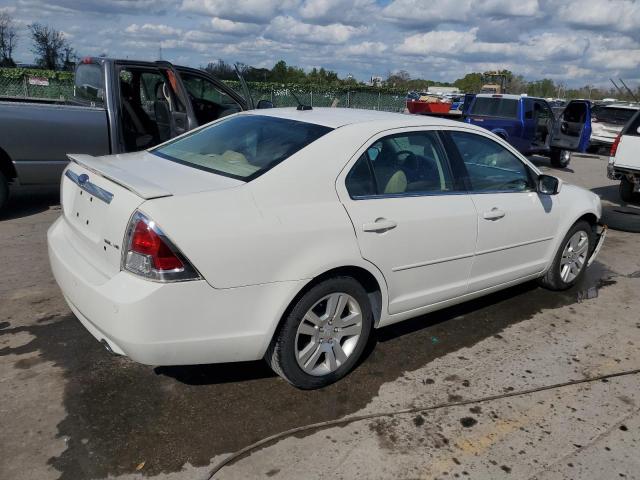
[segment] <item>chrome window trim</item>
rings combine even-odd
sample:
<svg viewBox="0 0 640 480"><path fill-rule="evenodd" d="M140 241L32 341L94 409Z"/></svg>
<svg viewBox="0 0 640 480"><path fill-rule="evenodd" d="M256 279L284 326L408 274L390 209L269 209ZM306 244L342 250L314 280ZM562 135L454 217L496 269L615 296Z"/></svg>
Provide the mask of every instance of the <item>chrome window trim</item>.
<svg viewBox="0 0 640 480"><path fill-rule="evenodd" d="M465 190L445 191L423 192L411 192L391 194L383 194L367 195L350 197L353 201L392 198L417 197L447 196L452 195L478 195L504 193L516 194L531 193L540 193L533 189L529 189L525 190L489 190L481 191Z"/></svg>
<svg viewBox="0 0 640 480"><path fill-rule="evenodd" d="M84 174L79 175L67 168L65 175L68 178L82 189L91 195L108 204L113 200L114 194L100 187L89 181L88 175Z"/></svg>
<svg viewBox="0 0 640 480"><path fill-rule="evenodd" d="M394 198L417 197L449 196L450 195L467 195L471 192L460 190L456 191L445 191L423 192L409 192L390 194L379 194L356 196L350 197L353 201L368 200L377 199Z"/></svg>

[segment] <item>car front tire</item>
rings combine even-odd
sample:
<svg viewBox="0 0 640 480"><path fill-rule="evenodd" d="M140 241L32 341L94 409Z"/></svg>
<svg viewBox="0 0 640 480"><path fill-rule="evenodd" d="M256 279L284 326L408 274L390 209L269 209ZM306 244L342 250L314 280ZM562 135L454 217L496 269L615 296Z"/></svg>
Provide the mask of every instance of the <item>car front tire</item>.
<svg viewBox="0 0 640 480"><path fill-rule="evenodd" d="M556 148L552 148L550 154L550 159L552 167L561 168L566 168L569 164L571 159L571 155L570 151Z"/></svg>
<svg viewBox="0 0 640 480"><path fill-rule="evenodd" d="M594 247L595 236L591 225L585 221L579 221L569 230L562 241L551 266L544 276L539 279L539 284L545 288L557 291L565 290L576 284L584 275L587 267L587 263Z"/></svg>
<svg viewBox="0 0 640 480"><path fill-rule="evenodd" d="M321 388L339 380L352 370L363 353L369 338L373 323L373 316L368 295L360 283L351 277L340 276L324 280L311 288L301 296L285 316L264 358L276 373L294 386L301 389L314 389Z"/></svg>

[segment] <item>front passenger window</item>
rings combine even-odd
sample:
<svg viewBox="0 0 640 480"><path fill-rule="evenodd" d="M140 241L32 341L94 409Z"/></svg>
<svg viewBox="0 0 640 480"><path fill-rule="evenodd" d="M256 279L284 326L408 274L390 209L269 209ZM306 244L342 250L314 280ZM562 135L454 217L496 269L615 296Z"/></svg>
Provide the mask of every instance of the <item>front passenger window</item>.
<svg viewBox="0 0 640 480"><path fill-rule="evenodd" d="M448 132L462 159L467 171L467 175L473 191L490 191L507 192L512 191L516 192L533 190L534 187L529 170L524 163L504 147L490 138L477 134L454 131Z"/></svg>

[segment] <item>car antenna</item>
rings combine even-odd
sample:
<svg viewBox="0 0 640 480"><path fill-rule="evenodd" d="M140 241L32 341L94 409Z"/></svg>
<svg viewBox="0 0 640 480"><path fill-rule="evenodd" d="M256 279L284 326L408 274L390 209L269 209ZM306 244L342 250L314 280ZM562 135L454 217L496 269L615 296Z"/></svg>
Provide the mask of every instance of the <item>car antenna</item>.
<svg viewBox="0 0 640 480"><path fill-rule="evenodd" d="M313 110L312 106L303 104L295 93L291 90L288 91L292 94L298 103L297 110L302 111Z"/></svg>

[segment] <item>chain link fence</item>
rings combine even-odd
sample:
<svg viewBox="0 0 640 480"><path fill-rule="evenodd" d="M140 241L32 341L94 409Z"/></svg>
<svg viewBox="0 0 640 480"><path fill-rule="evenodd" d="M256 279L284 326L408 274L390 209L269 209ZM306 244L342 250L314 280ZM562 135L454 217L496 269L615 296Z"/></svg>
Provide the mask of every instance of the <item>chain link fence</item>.
<svg viewBox="0 0 640 480"><path fill-rule="evenodd" d="M277 107L293 107L298 105L297 97L303 104L315 107L335 107L368 109L395 112L400 112L404 111L406 104L405 96L399 93L389 93L366 87L350 89L300 85L275 86L271 84L250 83L248 86L255 103L262 99L270 101ZM244 95L239 82L228 81L228 85L240 94Z"/></svg>
<svg viewBox="0 0 640 480"><path fill-rule="evenodd" d="M0 76L0 97L18 97L32 99L40 99L63 100L73 97L73 82L67 79L63 79L39 77L28 75L24 75L17 78Z"/></svg>
<svg viewBox="0 0 640 480"><path fill-rule="evenodd" d="M401 93L392 93L368 87L358 87L350 89L343 87L338 88L319 86L295 85L278 85L267 83L251 82L249 88L256 105L259 100L267 100L272 102L275 107L290 107L298 105L297 96L302 103L315 107L339 107L368 109L395 112L402 112L405 108L405 96ZM8 69L0 69L0 97L17 97L35 99L65 100L73 97L73 78L59 78L50 72L44 73L40 76L38 71L27 71L22 73ZM236 81L226 81L227 85L240 94L244 96L240 83Z"/></svg>

